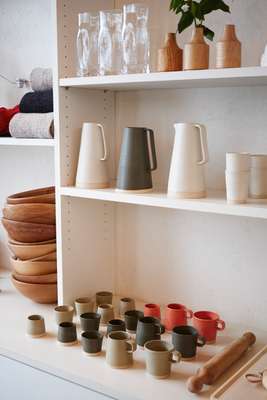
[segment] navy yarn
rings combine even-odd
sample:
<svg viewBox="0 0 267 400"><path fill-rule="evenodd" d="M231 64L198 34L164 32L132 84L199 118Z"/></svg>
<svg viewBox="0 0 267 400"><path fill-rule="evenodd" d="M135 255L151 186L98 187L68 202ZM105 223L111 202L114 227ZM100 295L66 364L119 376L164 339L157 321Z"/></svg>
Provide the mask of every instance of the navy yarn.
<svg viewBox="0 0 267 400"><path fill-rule="evenodd" d="M36 92L30 92L24 95L19 105L20 111L22 113L48 113L53 112L53 90L46 90L48 91Z"/></svg>

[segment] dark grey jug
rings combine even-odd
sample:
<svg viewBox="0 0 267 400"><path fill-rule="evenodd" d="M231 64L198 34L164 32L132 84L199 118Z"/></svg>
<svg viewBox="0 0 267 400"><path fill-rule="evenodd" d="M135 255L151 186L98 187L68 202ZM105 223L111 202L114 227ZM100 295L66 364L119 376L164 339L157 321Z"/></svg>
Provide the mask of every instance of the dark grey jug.
<svg viewBox="0 0 267 400"><path fill-rule="evenodd" d="M117 189L122 190L134 190L138 191L143 190L148 190L152 189L152 176L151 171L157 170L157 162L154 135L153 130L147 128L133 127L124 128L123 139L121 149L117 180ZM151 151L151 156L152 160L150 162L150 153ZM149 153L149 146L151 148Z"/></svg>

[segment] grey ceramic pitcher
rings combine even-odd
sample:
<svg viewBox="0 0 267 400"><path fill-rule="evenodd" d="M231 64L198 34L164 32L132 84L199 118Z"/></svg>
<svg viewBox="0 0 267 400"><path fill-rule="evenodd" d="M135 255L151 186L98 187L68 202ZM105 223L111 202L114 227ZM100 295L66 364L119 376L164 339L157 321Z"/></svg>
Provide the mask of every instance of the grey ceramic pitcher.
<svg viewBox="0 0 267 400"><path fill-rule="evenodd" d="M129 127L124 129L117 179L117 190L142 191L150 191L152 188L152 176L151 171L157 170L156 148L155 150L154 134L153 130L141 127ZM151 155L152 160L150 160L150 151Z"/></svg>

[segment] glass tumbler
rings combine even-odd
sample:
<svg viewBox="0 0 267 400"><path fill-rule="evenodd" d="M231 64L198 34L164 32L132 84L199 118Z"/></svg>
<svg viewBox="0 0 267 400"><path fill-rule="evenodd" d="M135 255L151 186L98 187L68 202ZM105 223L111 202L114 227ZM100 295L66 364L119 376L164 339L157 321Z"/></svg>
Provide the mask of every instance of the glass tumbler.
<svg viewBox="0 0 267 400"><path fill-rule="evenodd" d="M100 75L114 75L122 73L122 14L121 10L112 10L110 11L100 11L100 28L98 45L99 49L99 71Z"/></svg>
<svg viewBox="0 0 267 400"><path fill-rule="evenodd" d="M122 32L123 44L123 73L127 74L134 73L149 73L149 64L150 48L148 28L148 21L149 9L143 4L128 4L123 6L123 28Z"/></svg>

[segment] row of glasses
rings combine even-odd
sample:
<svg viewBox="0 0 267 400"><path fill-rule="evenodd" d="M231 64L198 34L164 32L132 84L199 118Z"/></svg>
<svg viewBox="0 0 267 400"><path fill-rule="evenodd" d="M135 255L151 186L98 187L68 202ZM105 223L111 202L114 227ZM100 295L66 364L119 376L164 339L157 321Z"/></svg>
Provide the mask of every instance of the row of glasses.
<svg viewBox="0 0 267 400"><path fill-rule="evenodd" d="M149 46L148 19L148 8L142 4L128 4L123 6L123 10L115 10L101 11L98 13L82 13L78 15L79 28L77 36L77 76L109 75L137 73L149 73Z"/></svg>

